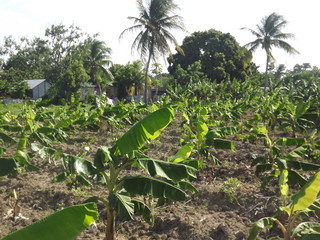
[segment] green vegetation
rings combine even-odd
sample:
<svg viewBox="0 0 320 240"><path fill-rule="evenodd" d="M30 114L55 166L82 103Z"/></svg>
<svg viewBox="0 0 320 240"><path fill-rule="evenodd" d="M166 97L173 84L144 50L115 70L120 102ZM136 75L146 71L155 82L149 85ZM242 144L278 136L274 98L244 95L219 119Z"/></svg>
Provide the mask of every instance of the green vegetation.
<svg viewBox="0 0 320 240"><path fill-rule="evenodd" d="M245 167L256 172L259 178L256 191L263 191L270 186L279 191L278 197L281 205L273 216L265 216L256 222L249 233L249 240L257 238L261 229L278 226L282 233L272 232L273 237L280 235L286 240L320 238L319 223L304 221L310 212L319 211L320 169L319 155L320 149L320 70L316 67L311 68L310 64L296 65L292 71L284 72L284 66L271 66L271 46L281 47L290 52L297 51L283 40L293 35L280 32L286 23L281 15L272 14L263 20L258 32L248 29L259 39L248 44L250 51L240 46L232 36L212 29L207 31L194 33L184 39L181 50L172 34L167 31L173 28L185 30L180 15L169 15L178 7L170 0L151 0L146 7L141 0L137 0L140 17L129 17L136 25L123 31L141 30L132 46L140 52L142 62L138 61L124 65L114 64L110 61L111 50L104 42L82 33L78 27L52 26L45 31L46 39L22 39L19 43L7 37L0 53L8 57L1 67L0 76L0 97L26 97L25 79L45 78L54 86L46 99L15 104L0 104L0 178L17 178L29 171L41 172L46 164L55 166L53 182L65 182L67 189L89 197L82 205L70 206L2 239L73 239L98 219L98 203L108 213L100 218L105 224L105 239L114 240L117 231L116 218L120 221L132 221L136 215L153 226L155 207L172 204L177 201L186 202L191 195L198 193L193 183L209 165L220 166L224 164L223 153L237 151L237 143L260 147L257 155L248 151L249 164ZM105 93L108 86L112 84L117 87L117 96L121 99L145 91L145 99L149 83L156 86L166 82L167 92L156 103L140 103L120 101L113 105L109 104ZM177 117L180 123L175 125L174 140L178 146L174 153L155 159L152 154L163 143L160 137ZM220 191L227 195L227 201L240 203L239 189L245 185L244 181L226 175ZM153 64L153 75L149 75L149 66L158 54L170 54L168 42L174 42L179 53L169 56L169 74L162 74L158 63ZM267 52L267 66L265 75L259 73L251 60L250 50L254 50L261 45ZM87 135L99 132L99 137L92 136L72 153L67 149L74 143L67 141L76 134ZM80 100L82 84L97 84L100 94L90 96L87 100ZM98 195L92 194L92 189L101 188ZM92 144L101 139L96 150ZM63 208L66 203L62 202L57 205ZM17 207L19 201L14 190ZM63 223L66 227L59 227L58 223ZM50 103L57 103L47 108ZM89 188L82 192L84 186ZM90 156L89 151L96 153Z"/></svg>

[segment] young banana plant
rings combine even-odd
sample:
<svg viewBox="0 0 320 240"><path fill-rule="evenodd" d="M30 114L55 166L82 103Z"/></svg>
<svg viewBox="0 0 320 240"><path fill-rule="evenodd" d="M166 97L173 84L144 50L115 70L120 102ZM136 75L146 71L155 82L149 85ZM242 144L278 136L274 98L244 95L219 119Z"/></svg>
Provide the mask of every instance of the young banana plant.
<svg viewBox="0 0 320 240"><path fill-rule="evenodd" d="M318 197L320 190L320 172L318 172L313 176L312 176L300 190L300 191L292 196L289 204L282 207L280 209L282 212L287 214L288 218L287 223L281 222L277 218L273 217L268 217L262 218L255 223L252 227L249 233L248 240L252 240L256 239L262 229L272 227L274 223L279 227L283 235L284 240L293 240L300 239L298 240L316 239L320 239L320 223L316 222L303 222L297 225L296 224L299 215L320 209L320 200Z"/></svg>
<svg viewBox="0 0 320 240"><path fill-rule="evenodd" d="M106 191L98 197L92 197L87 201L99 201L103 203L107 212L106 227L106 240L115 240L115 218L117 214L123 219L128 220L132 219L135 212L140 212L145 220L153 222L153 217L150 205L143 202L143 196L164 200L183 201L187 199L187 194L183 189L195 191L195 188L189 183L188 179L192 178L196 178L196 168L180 162L165 161L153 159L143 154L140 150L151 140L157 138L173 119L174 115L174 110L170 107L165 107L149 114L145 118L138 122L127 132L115 142L114 146L110 147L100 147L97 151L93 161L89 161L83 158L55 152L50 148L33 145L33 148L44 155L49 152L57 156L62 156L65 162L66 171L57 177L63 179L72 176L80 183L90 183L90 177L95 179L106 186ZM138 175L133 173L128 176L124 172L125 169L136 167L143 169L146 174Z"/></svg>

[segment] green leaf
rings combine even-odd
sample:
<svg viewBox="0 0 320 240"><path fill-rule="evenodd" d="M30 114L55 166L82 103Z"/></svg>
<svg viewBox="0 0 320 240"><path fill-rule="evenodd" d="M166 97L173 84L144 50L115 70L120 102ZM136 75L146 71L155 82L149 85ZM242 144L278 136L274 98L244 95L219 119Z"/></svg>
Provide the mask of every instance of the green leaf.
<svg viewBox="0 0 320 240"><path fill-rule="evenodd" d="M169 159L168 160L175 163L179 163L184 161L189 158L191 154L194 147L194 144L192 143L188 143L186 144L180 148L178 152L173 156L169 157Z"/></svg>
<svg viewBox="0 0 320 240"><path fill-rule="evenodd" d="M34 240L38 239L55 240L72 240L76 238L79 234L87 228L95 221L98 219L98 211L96 205L93 203L87 203L66 208L62 210L52 214L45 218L26 227L19 230L3 238L2 240Z"/></svg>
<svg viewBox="0 0 320 240"><path fill-rule="evenodd" d="M91 182L83 176L81 175L77 175L76 177L76 181L82 185L85 186L92 186Z"/></svg>
<svg viewBox="0 0 320 240"><path fill-rule="evenodd" d="M123 186L127 192L134 194L143 195L150 195L156 198L166 198L171 200L182 201L186 200L187 196L185 192L178 188L168 183L161 180L155 179L150 177L138 176L130 176L124 178L124 182Z"/></svg>
<svg viewBox="0 0 320 240"><path fill-rule="evenodd" d="M320 169L320 165L318 164L309 163L298 161L287 161L288 166L290 169L294 169L306 171L318 171Z"/></svg>
<svg viewBox="0 0 320 240"><path fill-rule="evenodd" d="M176 184L180 187L178 188L185 189L186 189L192 192L196 193L199 191L188 181L180 181Z"/></svg>
<svg viewBox="0 0 320 240"><path fill-rule="evenodd" d="M7 131L12 132L21 132L23 131L23 127L19 126L7 125L0 125L0 129L1 128Z"/></svg>
<svg viewBox="0 0 320 240"><path fill-rule="evenodd" d="M248 236L247 240L252 240L256 239L260 231L265 228L271 228L273 225L273 221L274 223L275 218L270 217L260 218L257 222L255 222L249 232L249 236Z"/></svg>
<svg viewBox="0 0 320 240"><path fill-rule="evenodd" d="M31 134L30 133L29 139L34 139L40 143L45 146L50 147L52 146L52 139L47 136L46 135L42 133L35 132Z"/></svg>
<svg viewBox="0 0 320 240"><path fill-rule="evenodd" d="M70 173L77 174L83 174L91 176L96 174L97 172L96 168L94 167L93 163L85 159L75 156L66 154L66 155L63 157L67 159L68 165L68 171L69 169Z"/></svg>
<svg viewBox="0 0 320 240"><path fill-rule="evenodd" d="M267 163L265 164L261 164L257 165L256 169L256 173L260 173L268 171L273 169L274 164L271 164Z"/></svg>
<svg viewBox="0 0 320 240"><path fill-rule="evenodd" d="M15 171L17 168L18 167L15 160L13 159L15 158L0 158L0 176L4 176L10 174L10 173Z"/></svg>
<svg viewBox="0 0 320 240"><path fill-rule="evenodd" d="M157 176L165 178L169 180L178 181L191 177L196 179L196 175L197 169L194 168L183 164L161 161L162 160L146 159L138 159L139 164L152 176Z"/></svg>
<svg viewBox="0 0 320 240"><path fill-rule="evenodd" d="M6 151L7 150L3 147L0 147L0 155L5 153Z"/></svg>
<svg viewBox="0 0 320 240"><path fill-rule="evenodd" d="M293 183L297 183L301 186L305 185L307 181L306 179L297 172L289 168L288 170L289 174L288 178L289 182L293 184Z"/></svg>
<svg viewBox="0 0 320 240"><path fill-rule="evenodd" d="M39 127L37 130L37 132L46 134L51 133L55 133L56 132L56 128L44 127Z"/></svg>
<svg viewBox="0 0 320 240"><path fill-rule="evenodd" d="M73 122L73 120L69 119L65 120L63 120L59 122L56 124L56 128L62 128L70 126Z"/></svg>
<svg viewBox="0 0 320 240"><path fill-rule="evenodd" d="M53 178L52 182L54 183L59 182L60 182L64 181L70 177L70 174L66 173L68 172L64 172L60 174Z"/></svg>
<svg viewBox="0 0 320 240"><path fill-rule="evenodd" d="M295 116L296 118L300 118L303 114L305 114L308 109L309 109L310 105L310 103L308 102L304 102L302 101L298 103L295 110Z"/></svg>
<svg viewBox="0 0 320 240"><path fill-rule="evenodd" d="M314 201L316 200L320 190L320 172L318 172L308 180L308 182L303 186L299 192L292 196L292 200L290 204L287 207L283 208L290 216L292 214L290 213L294 213L297 211L302 211L306 209L313 204Z"/></svg>
<svg viewBox="0 0 320 240"><path fill-rule="evenodd" d="M150 209L147 205L140 201L136 200L132 200L132 203L134 203L134 206L135 212L142 214L144 220L152 223L152 226L154 223L154 217L151 210Z"/></svg>
<svg viewBox="0 0 320 240"><path fill-rule="evenodd" d="M317 240L320 238L320 223L314 222L304 222L300 224L293 230L292 235L298 237L297 239Z"/></svg>
<svg viewBox="0 0 320 240"><path fill-rule="evenodd" d="M25 167L29 165L29 158L26 147L27 143L27 138L24 136L22 136L19 141L16 153L14 157L15 159L19 165L20 166Z"/></svg>
<svg viewBox="0 0 320 240"><path fill-rule="evenodd" d="M102 146L97 151L94 157L94 165L98 170L103 171L105 170L105 163L110 162L112 158L111 157L110 152L108 147Z"/></svg>
<svg viewBox="0 0 320 240"><path fill-rule="evenodd" d="M278 145L283 146L295 146L304 144L306 141L306 139L304 138L282 138L276 141L277 146Z"/></svg>
<svg viewBox="0 0 320 240"><path fill-rule="evenodd" d="M11 144L15 144L16 142L15 140L8 135L4 133L0 132L0 141L1 139L4 143Z"/></svg>
<svg viewBox="0 0 320 240"><path fill-rule="evenodd" d="M125 220L131 220L133 219L134 209L134 203L131 202L131 197L118 193L114 193L109 196L109 202L120 216Z"/></svg>
<svg viewBox="0 0 320 240"><path fill-rule="evenodd" d="M141 149L149 140L152 140L158 137L163 129L172 121L174 114L173 108L163 108L156 111L150 114L146 117L137 123L119 139L116 142L114 152L118 152L123 155L133 152L132 151Z"/></svg>
<svg viewBox="0 0 320 240"><path fill-rule="evenodd" d="M304 158L305 155L308 149L308 146L302 145L304 146L299 146L301 147L296 148L289 153L286 157L287 159L292 160L296 160L298 158Z"/></svg>
<svg viewBox="0 0 320 240"><path fill-rule="evenodd" d="M234 134L238 132L238 129L236 127L232 127L233 126L229 127L225 127L215 128L212 130L210 130L206 136L206 138L216 138L229 136Z"/></svg>
<svg viewBox="0 0 320 240"><path fill-rule="evenodd" d="M208 132L209 129L208 128L207 124L204 122L198 121L197 128L197 141L200 142L202 141Z"/></svg>
<svg viewBox="0 0 320 240"><path fill-rule="evenodd" d="M46 159L53 160L58 157L62 155L62 153L52 148L41 145L40 144L32 143L31 145L31 149L39 154L39 155L42 159Z"/></svg>
<svg viewBox="0 0 320 240"><path fill-rule="evenodd" d="M230 150L234 151L235 150L235 146L234 145L231 141L222 139L215 138L213 139L207 139L206 144L210 146L212 146L217 149L223 149Z"/></svg>
<svg viewBox="0 0 320 240"><path fill-rule="evenodd" d="M279 181L279 185L281 196L282 201L284 202L286 200L289 193L289 187L287 183L288 183L288 177L289 173L288 170L284 169L281 174L280 177Z"/></svg>

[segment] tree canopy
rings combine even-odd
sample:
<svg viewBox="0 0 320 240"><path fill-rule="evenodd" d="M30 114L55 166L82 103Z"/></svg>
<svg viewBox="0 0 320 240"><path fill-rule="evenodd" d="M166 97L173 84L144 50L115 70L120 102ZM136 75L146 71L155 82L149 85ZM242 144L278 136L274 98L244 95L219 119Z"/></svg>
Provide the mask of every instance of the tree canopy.
<svg viewBox="0 0 320 240"><path fill-rule="evenodd" d="M169 66L168 71L172 74L174 74L180 64L181 69L187 70L189 66L199 61L201 68L201 72L207 76L212 81L216 80L218 82L225 80L231 80L235 78L240 80L244 80L250 70L250 65L252 57L250 53L244 48L239 45L233 36L228 33L223 33L213 29L209 29L211 30L195 32L185 38L181 47L184 51L184 55L178 52L168 59L170 65Z"/></svg>

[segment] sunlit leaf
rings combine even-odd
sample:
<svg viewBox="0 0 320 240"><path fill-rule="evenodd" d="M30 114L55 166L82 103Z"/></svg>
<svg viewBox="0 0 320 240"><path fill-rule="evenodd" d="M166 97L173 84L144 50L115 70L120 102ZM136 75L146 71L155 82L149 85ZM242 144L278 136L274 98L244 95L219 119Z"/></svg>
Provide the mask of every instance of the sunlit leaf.
<svg viewBox="0 0 320 240"><path fill-rule="evenodd" d="M318 172L308 180L308 182L301 188L299 192L292 196L292 200L290 204L287 207L283 208L290 216L291 212L294 213L297 211L302 211L312 205L315 200L316 200L320 190L320 172Z"/></svg>
<svg viewBox="0 0 320 240"><path fill-rule="evenodd" d="M34 223L11 234L1 239L4 240L34 240L38 239L55 240L72 240L76 238L79 234L87 228L94 222L98 219L98 211L96 205L93 203L88 203L69 207L55 213L39 221Z"/></svg>
<svg viewBox="0 0 320 240"><path fill-rule="evenodd" d="M115 152L119 152L122 156L123 155L133 152L132 151L141 149L148 141L148 140L152 140L158 137L162 130L172 121L174 114L173 108L163 108L156 111L150 114L146 117L137 123L128 131L120 138L116 141Z"/></svg>

